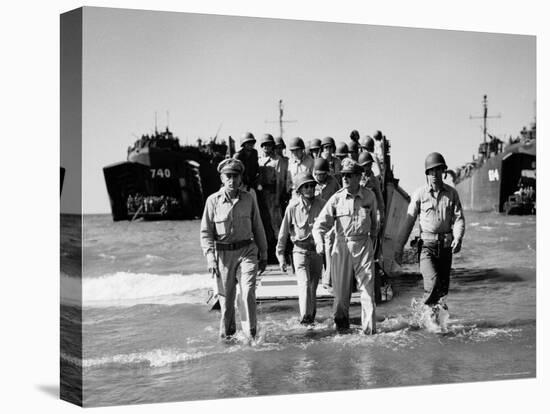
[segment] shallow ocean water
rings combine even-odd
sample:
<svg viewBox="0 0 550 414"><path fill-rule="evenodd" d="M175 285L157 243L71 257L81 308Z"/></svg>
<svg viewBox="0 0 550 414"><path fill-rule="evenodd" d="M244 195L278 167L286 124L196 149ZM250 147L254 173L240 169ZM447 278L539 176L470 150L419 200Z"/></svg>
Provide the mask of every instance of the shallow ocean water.
<svg viewBox="0 0 550 414"><path fill-rule="evenodd" d="M445 332L424 322L421 312L410 304L422 296L422 284L417 264L406 265L402 273L392 281L396 297L377 308L378 334L370 337L360 334L359 306L351 307L352 328L349 334L336 334L332 323L330 302L320 302L315 327L308 329L299 325L297 301L288 301L260 304L258 308L259 336L252 344L241 334L231 344L218 341L219 313L209 311L205 302L211 281L198 242L199 221L173 222L113 222L109 215L85 216L83 220L84 244L83 306L82 311L83 350L82 360L68 345L61 357L67 366L81 367L84 375L84 405L91 406L328 391L337 390L525 378L536 376L536 222L534 216L509 217L493 213L466 213L467 227L462 253L455 255L448 304L450 313ZM62 329L71 329L78 321L79 308L69 292L62 299ZM64 285L79 285L71 266L65 266L61 275Z"/></svg>

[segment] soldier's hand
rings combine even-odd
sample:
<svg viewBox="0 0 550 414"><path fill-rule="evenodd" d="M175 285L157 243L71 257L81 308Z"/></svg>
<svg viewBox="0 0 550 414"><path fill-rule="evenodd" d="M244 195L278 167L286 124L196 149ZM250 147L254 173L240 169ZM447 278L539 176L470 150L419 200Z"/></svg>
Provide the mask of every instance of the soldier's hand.
<svg viewBox="0 0 550 414"><path fill-rule="evenodd" d="M452 252L454 254L459 253L461 250L462 240L458 239L454 239L451 244Z"/></svg>
<svg viewBox="0 0 550 414"><path fill-rule="evenodd" d="M262 259L260 261L259 259L258 268L260 276L265 270L267 265L267 260L263 259Z"/></svg>
<svg viewBox="0 0 550 414"><path fill-rule="evenodd" d="M208 254L207 257L207 266L209 273L213 273L217 274L219 273L218 266L215 256L212 254Z"/></svg>
<svg viewBox="0 0 550 414"><path fill-rule="evenodd" d="M286 273L287 269L287 266L285 258L281 256L278 257L278 258L280 269L283 273Z"/></svg>
<svg viewBox="0 0 550 414"><path fill-rule="evenodd" d="M320 244L316 244L316 253L319 255L323 255L324 253L324 246L321 242Z"/></svg>

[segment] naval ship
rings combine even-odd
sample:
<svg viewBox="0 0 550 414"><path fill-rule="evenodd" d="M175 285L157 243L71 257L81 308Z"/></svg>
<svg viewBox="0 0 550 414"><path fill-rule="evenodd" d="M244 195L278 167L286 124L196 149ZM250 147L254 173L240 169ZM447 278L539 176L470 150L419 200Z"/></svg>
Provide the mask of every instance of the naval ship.
<svg viewBox="0 0 550 414"><path fill-rule="evenodd" d="M510 214L536 214L536 121L529 126L522 129L517 137L504 141L492 135L487 133L487 95L483 96L483 141L479 146L477 156L474 156L472 162L467 163L449 172L465 209L480 212L495 211Z"/></svg>
<svg viewBox="0 0 550 414"><path fill-rule="evenodd" d="M166 220L195 219L201 216L207 196L218 190L221 184L216 169L219 162L223 159L231 148L231 138L229 144L217 142L217 134L206 145L199 139L196 145L181 145L178 138L167 128L160 132L155 128L154 134L144 134L127 149L127 160L104 167L103 170L111 207L113 221L142 219L147 220Z"/></svg>

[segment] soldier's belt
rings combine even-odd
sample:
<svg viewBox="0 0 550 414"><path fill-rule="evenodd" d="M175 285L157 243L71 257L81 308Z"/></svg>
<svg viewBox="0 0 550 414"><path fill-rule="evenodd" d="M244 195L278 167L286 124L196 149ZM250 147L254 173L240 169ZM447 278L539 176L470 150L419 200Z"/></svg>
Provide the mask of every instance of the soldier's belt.
<svg viewBox="0 0 550 414"><path fill-rule="evenodd" d="M232 242L234 243L215 242L215 247L218 251L237 250L246 246L247 246L252 243L252 240L241 240L243 241Z"/></svg>
<svg viewBox="0 0 550 414"><path fill-rule="evenodd" d="M422 240L429 241L441 241L452 240L453 238L452 232L442 233L437 233L421 232L420 237Z"/></svg>
<svg viewBox="0 0 550 414"><path fill-rule="evenodd" d="M310 241L306 241L295 241L293 242L294 246L298 247L305 250L311 251L315 251L315 244L312 240Z"/></svg>

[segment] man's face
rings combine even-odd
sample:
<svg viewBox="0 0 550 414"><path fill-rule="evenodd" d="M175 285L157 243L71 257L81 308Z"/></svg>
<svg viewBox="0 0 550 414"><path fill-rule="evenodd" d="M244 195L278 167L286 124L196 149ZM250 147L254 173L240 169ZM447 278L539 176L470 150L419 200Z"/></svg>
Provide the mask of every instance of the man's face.
<svg viewBox="0 0 550 414"><path fill-rule="evenodd" d="M443 183L443 177L444 167L442 166L437 166L426 171L427 181L428 179L428 184L433 187L435 186L440 187Z"/></svg>
<svg viewBox="0 0 550 414"><path fill-rule="evenodd" d="M311 149L310 151L313 157L314 158L318 158L320 155L320 148L314 148L316 149Z"/></svg>
<svg viewBox="0 0 550 414"><path fill-rule="evenodd" d="M316 184L312 182L304 184L300 188L300 194L304 197L308 199L310 199L314 198L315 194L315 188Z"/></svg>
<svg viewBox="0 0 550 414"><path fill-rule="evenodd" d="M267 143L262 145L262 148L264 156L270 156L272 155L274 151L274 147L273 144L269 143Z"/></svg>
<svg viewBox="0 0 550 414"><path fill-rule="evenodd" d="M249 142L245 142L242 146L243 149L248 151L253 149L255 144L255 142L251 141L247 141Z"/></svg>
<svg viewBox="0 0 550 414"><path fill-rule="evenodd" d="M324 171L314 171L314 177L318 183L323 184L327 181L328 176L328 172Z"/></svg>
<svg viewBox="0 0 550 414"><path fill-rule="evenodd" d="M240 174L236 173L229 172L227 173L222 173L221 176L222 182L224 186L224 188L228 191L234 191L238 189L240 187L242 179Z"/></svg>
<svg viewBox="0 0 550 414"><path fill-rule="evenodd" d="M342 181L343 187L349 190L354 190L358 188L359 186L360 181L361 177L361 174L355 173L342 173Z"/></svg>
<svg viewBox="0 0 550 414"><path fill-rule="evenodd" d="M334 152L334 148L331 146L333 145L326 145L322 147L322 153L324 156L328 156L333 154Z"/></svg>
<svg viewBox="0 0 550 414"><path fill-rule="evenodd" d="M301 160L303 156L304 150L300 148L296 149L291 150L291 153L295 159L297 159Z"/></svg>

